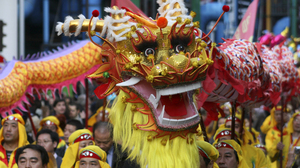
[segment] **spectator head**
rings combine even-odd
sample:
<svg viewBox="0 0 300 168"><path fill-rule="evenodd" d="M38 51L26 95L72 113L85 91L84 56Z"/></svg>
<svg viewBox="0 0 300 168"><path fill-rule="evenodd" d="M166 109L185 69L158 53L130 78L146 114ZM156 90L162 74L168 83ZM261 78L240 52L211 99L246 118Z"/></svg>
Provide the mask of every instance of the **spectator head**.
<svg viewBox="0 0 300 168"><path fill-rule="evenodd" d="M95 123L94 127L93 128L93 133L95 144L100 147L100 148L106 152L108 152L111 147L113 144L113 127L111 123L107 122L100 122L102 121Z"/></svg>
<svg viewBox="0 0 300 168"><path fill-rule="evenodd" d="M76 119L74 118L78 117L79 114L82 109L80 105L76 103L72 102L70 102L68 106L69 108L68 117L71 119Z"/></svg>
<svg viewBox="0 0 300 168"><path fill-rule="evenodd" d="M106 156L107 158L106 152L101 149L97 146L93 145L90 145L80 150L78 155L79 159L79 161L77 161L75 167L84 168L90 167L97 168L101 168L110 167L106 161Z"/></svg>
<svg viewBox="0 0 300 168"><path fill-rule="evenodd" d="M207 142L199 140L197 140L196 143L199 153L200 161L200 167L203 168L212 168L214 163L218 158L219 157L219 153L217 149L212 145Z"/></svg>
<svg viewBox="0 0 300 168"><path fill-rule="evenodd" d="M244 158L243 160L242 152L241 148L239 144L233 140L225 140L214 144L216 149L219 151L219 157L216 161L219 167L237 168L240 167L247 167L247 163L246 162Z"/></svg>
<svg viewBox="0 0 300 168"><path fill-rule="evenodd" d="M49 116L47 117L42 119L40 123L41 129L48 129L52 131L57 133L60 136L58 137L63 137L63 135L64 137L63 132L60 126L60 122L57 117L53 116Z"/></svg>
<svg viewBox="0 0 300 168"><path fill-rule="evenodd" d="M64 99L56 99L53 104L53 108L56 114L65 114L67 108L66 107L66 103Z"/></svg>
<svg viewBox="0 0 300 168"><path fill-rule="evenodd" d="M48 129L43 129L37 133L37 138L36 136L37 141L37 145L39 145L45 148L47 152L52 153L54 153L56 149L58 144L59 144L59 137L57 133L52 131Z"/></svg>
<svg viewBox="0 0 300 168"><path fill-rule="evenodd" d="M69 143L69 137L72 133L76 131L76 130L83 129L83 126L80 121L76 120L72 119L74 120L70 120L68 121L64 130L64 139L67 144Z"/></svg>
<svg viewBox="0 0 300 168"><path fill-rule="evenodd" d="M15 156L15 160L19 168L25 168L29 167L34 168L47 168L47 165L49 161L49 157L46 150L42 147L38 145L27 145L17 149L16 152Z"/></svg>
<svg viewBox="0 0 300 168"><path fill-rule="evenodd" d="M20 114L14 114L4 118L1 123L3 127L2 128L3 132L2 133L4 140L4 142L8 142L12 143L13 142L17 143L19 140L19 144L20 146L20 141L27 141L26 130L24 125L26 124Z"/></svg>

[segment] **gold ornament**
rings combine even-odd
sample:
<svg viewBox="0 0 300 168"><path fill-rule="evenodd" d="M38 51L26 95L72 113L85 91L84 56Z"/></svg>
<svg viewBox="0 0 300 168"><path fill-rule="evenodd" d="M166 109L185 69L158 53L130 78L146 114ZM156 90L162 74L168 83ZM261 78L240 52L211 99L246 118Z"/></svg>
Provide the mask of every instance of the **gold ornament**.
<svg viewBox="0 0 300 168"><path fill-rule="evenodd" d="M152 75L148 75L146 78L147 82L153 83L154 77Z"/></svg>
<svg viewBox="0 0 300 168"><path fill-rule="evenodd" d="M196 15L197 14L193 11L191 11L190 14L191 17L192 15L193 19Z"/></svg>
<svg viewBox="0 0 300 168"><path fill-rule="evenodd" d="M211 59L207 59L207 61L206 61L208 65L211 65L215 62Z"/></svg>
<svg viewBox="0 0 300 168"><path fill-rule="evenodd" d="M147 138L148 141L152 141L153 139L154 138L150 135L148 135Z"/></svg>
<svg viewBox="0 0 300 168"><path fill-rule="evenodd" d="M165 138L161 140L161 144L164 146L166 146L167 142L167 138L166 140Z"/></svg>

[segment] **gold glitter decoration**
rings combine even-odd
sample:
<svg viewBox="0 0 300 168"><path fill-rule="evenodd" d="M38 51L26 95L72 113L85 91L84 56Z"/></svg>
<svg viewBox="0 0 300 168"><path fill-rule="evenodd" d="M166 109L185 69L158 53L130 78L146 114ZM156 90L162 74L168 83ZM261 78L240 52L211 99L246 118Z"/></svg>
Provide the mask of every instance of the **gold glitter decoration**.
<svg viewBox="0 0 300 168"><path fill-rule="evenodd" d="M136 123L132 123L134 124L132 125L135 130L138 130L137 124Z"/></svg>
<svg viewBox="0 0 300 168"><path fill-rule="evenodd" d="M197 22L193 22L193 26L199 28L200 27L199 22L200 21L195 21Z"/></svg>
<svg viewBox="0 0 300 168"><path fill-rule="evenodd" d="M193 11L191 11L190 14L191 17L192 15L193 19L196 15L197 14Z"/></svg>
<svg viewBox="0 0 300 168"><path fill-rule="evenodd" d="M137 110L137 106L136 105L132 105L131 107L131 111L134 112L138 111Z"/></svg>
<svg viewBox="0 0 300 168"><path fill-rule="evenodd" d="M181 24L180 23L182 22L182 18L181 17L177 17L176 19L177 23Z"/></svg>
<svg viewBox="0 0 300 168"><path fill-rule="evenodd" d="M161 140L161 144L164 146L166 146L167 142L167 138L166 140L165 138Z"/></svg>
<svg viewBox="0 0 300 168"><path fill-rule="evenodd" d="M153 83L154 78L153 75L148 75L146 78L147 82Z"/></svg>
<svg viewBox="0 0 300 168"><path fill-rule="evenodd" d="M197 68L198 66L198 62L197 61L193 61L192 64L194 68Z"/></svg>
<svg viewBox="0 0 300 168"><path fill-rule="evenodd" d="M207 64L209 65L211 65L215 62L211 59L207 59Z"/></svg>
<svg viewBox="0 0 300 168"><path fill-rule="evenodd" d="M147 60L149 61L154 60L154 56L155 55L151 54L149 56L148 54Z"/></svg>
<svg viewBox="0 0 300 168"><path fill-rule="evenodd" d="M132 26L131 27L131 31L136 31L136 27L134 25Z"/></svg>
<svg viewBox="0 0 300 168"><path fill-rule="evenodd" d="M120 54L121 51L120 50L116 50L116 54Z"/></svg>
<svg viewBox="0 0 300 168"><path fill-rule="evenodd" d="M200 46L201 44L201 47L206 48L207 46L208 45L204 42L201 42Z"/></svg>
<svg viewBox="0 0 300 168"><path fill-rule="evenodd" d="M132 68L133 66L134 65L130 62L125 64L125 69L128 70Z"/></svg>
<svg viewBox="0 0 300 168"><path fill-rule="evenodd" d="M96 32L92 30L91 29L90 34L91 36L95 36Z"/></svg>
<svg viewBox="0 0 300 168"><path fill-rule="evenodd" d="M153 140L153 136L149 135L148 134L147 139L148 141L152 141Z"/></svg>
<svg viewBox="0 0 300 168"><path fill-rule="evenodd" d="M127 97L125 96L122 97L122 101L125 105L127 102Z"/></svg>
<svg viewBox="0 0 300 168"><path fill-rule="evenodd" d="M185 18L185 24L190 24L191 22L191 20L187 18L186 20Z"/></svg>

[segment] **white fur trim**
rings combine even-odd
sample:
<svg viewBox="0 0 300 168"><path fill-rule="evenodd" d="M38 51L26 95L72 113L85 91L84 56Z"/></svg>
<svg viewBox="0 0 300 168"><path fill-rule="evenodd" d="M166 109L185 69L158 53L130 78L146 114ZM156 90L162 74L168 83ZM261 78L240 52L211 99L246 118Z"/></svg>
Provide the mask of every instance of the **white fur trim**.
<svg viewBox="0 0 300 168"><path fill-rule="evenodd" d="M62 29L63 23L61 22L57 22L56 29L56 30L58 36L62 34L63 33Z"/></svg>
<svg viewBox="0 0 300 168"><path fill-rule="evenodd" d="M127 10L123 9L116 10L109 7L105 7L104 11L108 13L115 14L121 14L119 13L124 14L127 12L125 11Z"/></svg>
<svg viewBox="0 0 300 168"><path fill-rule="evenodd" d="M98 17L93 17L92 22L93 24L91 30L95 30L97 22L99 19Z"/></svg>
<svg viewBox="0 0 300 168"><path fill-rule="evenodd" d="M81 14L77 17L79 17L79 22L74 35L77 36L81 33L82 24L86 18L85 17L85 16Z"/></svg>
<svg viewBox="0 0 300 168"><path fill-rule="evenodd" d="M67 16L65 19L64 26L63 30L64 28L64 34L67 36L71 36L72 35L69 31L69 26L71 21L74 20L71 16Z"/></svg>

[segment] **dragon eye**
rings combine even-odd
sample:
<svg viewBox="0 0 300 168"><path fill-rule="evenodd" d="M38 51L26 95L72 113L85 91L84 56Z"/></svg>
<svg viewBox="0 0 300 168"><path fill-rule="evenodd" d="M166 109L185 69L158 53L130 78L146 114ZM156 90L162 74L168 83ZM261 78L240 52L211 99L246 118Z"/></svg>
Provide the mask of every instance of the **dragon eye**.
<svg viewBox="0 0 300 168"><path fill-rule="evenodd" d="M181 45L177 45L175 49L177 53L178 53L185 50L185 47Z"/></svg>
<svg viewBox="0 0 300 168"><path fill-rule="evenodd" d="M149 56L150 54L154 55L155 53L154 49L151 48L147 48L145 51L145 56Z"/></svg>

